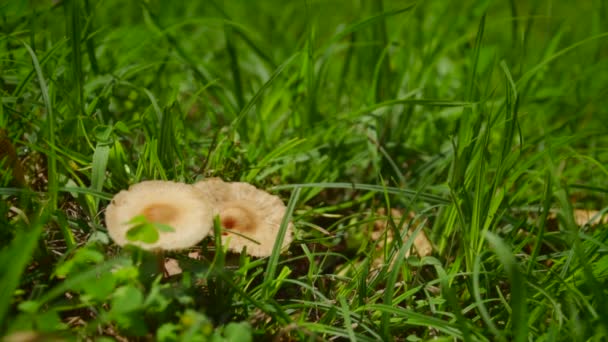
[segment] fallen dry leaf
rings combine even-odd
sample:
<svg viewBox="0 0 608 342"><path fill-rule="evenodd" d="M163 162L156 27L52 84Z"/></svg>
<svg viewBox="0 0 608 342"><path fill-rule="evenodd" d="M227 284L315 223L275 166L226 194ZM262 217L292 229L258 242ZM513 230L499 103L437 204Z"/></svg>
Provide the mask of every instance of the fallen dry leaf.
<svg viewBox="0 0 608 342"><path fill-rule="evenodd" d="M601 223L605 224L608 223L608 215L600 215L598 210L591 210L575 209L573 215L574 213L574 218L576 223L580 226L589 225L593 226L597 225Z"/></svg>
<svg viewBox="0 0 608 342"><path fill-rule="evenodd" d="M177 260L170 258L166 258L164 264L166 275L171 276L175 275L180 274L182 273L182 269L181 269Z"/></svg>
<svg viewBox="0 0 608 342"><path fill-rule="evenodd" d="M386 217L386 210L382 208L377 211L377 214L385 217L374 221L374 230L370 236L373 241L384 240L383 237L386 231L387 237L386 242L388 243L392 241L393 237L393 230L389 229L389 217ZM433 250L432 245L423 230L420 230L414 239L413 247L416 254L421 257L431 255ZM396 227L400 230L409 225L409 228L404 239L404 242L408 240L410 236L422 222L415 220L416 215L412 212L409 212L406 219L401 227ZM400 210L393 208L392 207L390 216L395 224L398 224L402 220L403 214ZM379 248L383 248L385 242L381 241L378 245ZM411 250L406 253L406 257L409 257ZM408 225L409 222L413 222L412 223Z"/></svg>
<svg viewBox="0 0 608 342"><path fill-rule="evenodd" d="M394 230L390 228L390 218L397 226L402 221L403 214L400 210L392 208L390 217L387 217L385 209L380 209L374 214L380 217L374 222L373 229L369 237L371 241L376 241L376 255L371 264L371 270L369 274L370 279L378 275L382 270L385 265L385 257L383 251L385 246L393 242L394 234ZM431 242L427 237L424 231L420 230L417 234L415 238L411 249L406 252L406 259L410 255L412 251L421 257L431 255L433 250ZM404 242L408 240L411 234L424 222L416 219L415 213L409 212L406 219L404 219L402 225L396 227L400 232L407 227L409 227L407 232L404 238ZM393 258L389 263L391 268L394 264L397 258Z"/></svg>
<svg viewBox="0 0 608 342"><path fill-rule="evenodd" d="M600 215L600 212L596 210L574 209L573 214L575 223L579 226L586 226L584 225L595 226L601 224L608 224L608 215L604 214ZM547 217L548 230L553 231L558 230L558 221L556 212L550 212Z"/></svg>

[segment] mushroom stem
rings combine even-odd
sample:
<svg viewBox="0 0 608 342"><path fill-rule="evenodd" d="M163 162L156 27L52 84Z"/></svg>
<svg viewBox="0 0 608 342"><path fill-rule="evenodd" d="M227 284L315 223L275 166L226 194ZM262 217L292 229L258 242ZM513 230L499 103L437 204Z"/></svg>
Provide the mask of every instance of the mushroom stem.
<svg viewBox="0 0 608 342"><path fill-rule="evenodd" d="M161 274L162 274L164 279L169 277L170 276L165 266L165 252L161 250L161 251L154 253L156 254L157 262L157 269L160 275Z"/></svg>

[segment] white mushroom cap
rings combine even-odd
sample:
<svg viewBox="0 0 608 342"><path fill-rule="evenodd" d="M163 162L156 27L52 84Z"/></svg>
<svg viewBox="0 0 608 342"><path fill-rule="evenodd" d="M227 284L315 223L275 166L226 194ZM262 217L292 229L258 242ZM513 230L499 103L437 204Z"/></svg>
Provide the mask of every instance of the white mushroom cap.
<svg viewBox="0 0 608 342"><path fill-rule="evenodd" d="M286 212L286 207L280 198L257 188L250 184L238 182L229 183L217 178L213 178L199 182L194 185L214 201L214 205L222 225L225 229L222 235L222 244L227 245L230 250L241 253L243 247L247 247L247 253L253 256L262 257L271 255L278 235L283 218ZM293 240L293 225L290 221L282 245L282 249L286 248Z"/></svg>
<svg viewBox="0 0 608 342"><path fill-rule="evenodd" d="M194 187L203 192L204 196L210 200L213 205L216 210L218 205L218 204L229 201L233 198L231 191L232 191L231 183L225 182L222 179L215 177L212 178L207 178L198 182L194 184Z"/></svg>
<svg viewBox="0 0 608 342"><path fill-rule="evenodd" d="M110 236L118 245L133 244L148 250L177 250L189 248L202 240L209 232L213 225L213 207L210 200L203 194L191 185L169 181L144 181L130 187L127 191L123 190L116 194L106 210L106 225ZM175 231L171 232L159 231L159 239L155 242L150 244L139 241L128 241L126 232L133 227L129 222L135 217L140 215L145 217L149 222L170 225Z"/></svg>

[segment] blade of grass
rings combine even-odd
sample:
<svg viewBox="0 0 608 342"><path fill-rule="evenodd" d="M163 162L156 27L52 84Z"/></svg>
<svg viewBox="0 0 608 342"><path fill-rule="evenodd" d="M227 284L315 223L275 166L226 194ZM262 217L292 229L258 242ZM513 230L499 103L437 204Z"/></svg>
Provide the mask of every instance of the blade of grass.
<svg viewBox="0 0 608 342"><path fill-rule="evenodd" d="M567 189L562 188L555 192L556 197L561 207L565 223L565 227L568 231L568 242L571 246L572 256L576 257L580 263L581 271L587 290L593 292L593 300L597 302L596 309L600 317L608 317L608 299L602 290L604 288L601 283L593 274L593 270L588 261L588 258L582 248L582 245L577 233L578 227L574 218L574 211L568 195ZM608 322L600 318L599 323L604 329L608 331ZM557 179L557 175L553 174L552 177Z"/></svg>
<svg viewBox="0 0 608 342"><path fill-rule="evenodd" d="M523 274L520 270L516 260L510 248L496 235L491 232L486 232L486 238L503 266L504 267L510 282L510 303L512 311L510 317L512 326L510 336L513 341L522 342L528 340L528 314L526 300L526 282Z"/></svg>
<svg viewBox="0 0 608 342"><path fill-rule="evenodd" d="M343 115L348 114L349 117L352 116L356 117L362 114L366 114L373 111L381 108L388 107L401 104L410 105L416 105L432 107L469 107L475 104L471 102L444 100L422 99L413 99L409 97L415 95L417 91L416 92L412 92L410 96L401 99L389 100L371 105L369 106L351 113L342 113L338 115Z"/></svg>
<svg viewBox="0 0 608 342"><path fill-rule="evenodd" d="M306 89L307 90L306 99L307 107L306 118L301 121L306 123L306 127L311 127L311 124L316 121L317 113L317 94L315 77L315 68L316 64L315 51L315 35L316 27L310 0L305 1L307 20L306 56L304 65Z"/></svg>
<svg viewBox="0 0 608 342"><path fill-rule="evenodd" d="M482 253L477 254L473 267L473 271L472 278L473 282L472 286L473 292L473 296L476 306L481 318L495 338L500 341L506 341L506 338L502 331L500 331L494 323L481 297L480 276L481 261Z"/></svg>
<svg viewBox="0 0 608 342"><path fill-rule="evenodd" d="M96 74L100 73L98 62L95 53L95 47L96 45L92 35L87 37L85 42L86 44L86 49L92 71ZM85 15L88 17L87 22L85 25L85 31L84 29L85 34L88 32L94 31L93 24L93 18L90 4L89 0L84 0L84 7Z"/></svg>
<svg viewBox="0 0 608 342"><path fill-rule="evenodd" d="M187 65L201 85L205 85L210 84L209 78L202 72L192 56L188 54L176 38L163 28L160 22L159 16L151 10L150 6L147 1L140 0L139 3L143 10L145 15L150 18L151 23L159 34L163 35L169 43L176 51L179 56L185 61ZM236 112L236 108L234 108L234 103L227 100L225 96L214 87L210 87L209 91L216 97L223 100L222 102L226 107L230 106L230 111Z"/></svg>
<svg viewBox="0 0 608 342"><path fill-rule="evenodd" d="M89 195L100 199L107 200L111 200L113 196L113 195L105 192L92 190L93 189L74 187L60 187L59 190L61 192L65 192L69 193L80 194Z"/></svg>
<svg viewBox="0 0 608 342"><path fill-rule="evenodd" d="M46 52L39 61L39 66L44 66L47 62L51 61L53 56L57 53L62 52L63 45L67 43L68 39L64 38L59 41L49 49ZM18 98L21 97L26 89L27 83L28 85L30 81L35 75L39 75L37 69L34 67L32 71L27 74L15 89L12 94L13 96Z"/></svg>
<svg viewBox="0 0 608 342"><path fill-rule="evenodd" d="M538 223L538 230L536 234L536 240L531 254L527 272L527 276L530 277L537 260L536 260L540 252L540 249L544 239L545 228L548 216L550 212L551 207L552 191L552 180L550 172L546 170L545 181L545 187L543 199L543 208Z"/></svg>
<svg viewBox="0 0 608 342"><path fill-rule="evenodd" d="M512 78L510 71L504 60L499 63L505 75L507 86L506 90L505 131L503 136L502 160L506 159L512 148L512 143L515 133L518 121L518 115L519 99L516 85ZM498 178L502 178L502 173L500 173ZM520 140L521 142L521 135Z"/></svg>
<svg viewBox="0 0 608 342"><path fill-rule="evenodd" d="M571 45L561 50L546 58L538 64L523 74L515 84L521 87L522 86L546 66L555 60L573 50L585 44L608 37L608 31L603 33L594 35Z"/></svg>
<svg viewBox="0 0 608 342"><path fill-rule="evenodd" d="M112 128L107 126L97 130L97 143L93 154L91 176L91 189L98 192L102 190L105 181L105 177L110 151L110 145L112 142L110 138L112 133ZM93 197L93 207L91 213L93 218L97 212L99 203L99 197Z"/></svg>
<svg viewBox="0 0 608 342"><path fill-rule="evenodd" d="M351 337L348 331L344 329L335 327L329 325L312 322L303 322L298 324L300 328L307 329L317 333L321 334L325 337L319 340L326 340L330 338L343 337L341 338L347 339ZM377 342L377 340L360 334L356 334L356 341L373 342ZM316 336L311 334L311 340Z"/></svg>
<svg viewBox="0 0 608 342"><path fill-rule="evenodd" d="M73 85L72 91L76 104L77 112L75 113L81 115L84 113L83 76L82 63L81 40L82 35L81 14L81 0L70 0L64 7L67 19L66 21L67 25L68 37L70 37L71 55L71 73Z"/></svg>
<svg viewBox="0 0 608 342"><path fill-rule="evenodd" d="M4 248L0 252L0 261L3 266L3 274L0 278L0 327L6 327L5 323L6 315L13 302L12 298L18 286L24 271L32 257L37 246L37 242L41 235L46 218L44 217L38 217L31 225L31 229L21 229L17 231L14 239Z"/></svg>
<svg viewBox="0 0 608 342"><path fill-rule="evenodd" d="M301 52L297 52L292 55L276 69L270 77L254 95L249 101L241 110L235 119L231 123L232 130L235 131L239 126L239 125L248 113L251 108L255 105L262 95L266 89L270 87L286 67L292 63L299 55L300 57ZM259 121L260 125L264 125L264 121Z"/></svg>
<svg viewBox="0 0 608 342"><path fill-rule="evenodd" d="M468 321L463 314L456 295L450 284L454 277L447 274L441 263L438 259L431 257L426 257L427 262L435 268L440 279L442 294L451 308L456 318L456 322L459 326L464 342L473 341Z"/></svg>
<svg viewBox="0 0 608 342"><path fill-rule="evenodd" d="M233 36L234 36L232 26L225 23L223 26L225 40L226 42L226 47L230 61L230 70L232 75L232 79L234 88L234 92L236 97L239 110L243 108L245 102L243 94L243 88L242 79L240 71L237 51Z"/></svg>
<svg viewBox="0 0 608 342"><path fill-rule="evenodd" d="M56 122L49 92L43 73L35 53L27 43L22 42L30 56L37 76L40 89L46 110L46 133L50 146L55 146L55 139L56 135L55 122ZM58 200L58 183L59 175L57 171L57 163L55 150L51 148L47 156L48 169L47 176L48 182L49 208L50 212L54 212L57 208Z"/></svg>
<svg viewBox="0 0 608 342"><path fill-rule="evenodd" d="M416 3L412 3L404 7L394 10L387 11L383 11L379 13L367 18L354 23L350 25L343 29L340 33L336 35L324 46L317 51L323 51L336 42L340 40L344 37L350 34L361 30L369 26L374 24L379 21L385 21L389 17L397 15L413 9L416 5Z"/></svg>
<svg viewBox="0 0 608 342"><path fill-rule="evenodd" d="M265 292L264 298L268 299L269 290L275 277L279 257L282 250L282 245L296 205L297 205L301 190L300 188L295 188L288 202L286 211L281 223L281 225L275 241L272 254L269 258L265 274L264 276Z"/></svg>
<svg viewBox="0 0 608 342"><path fill-rule="evenodd" d="M513 254L510 249L498 236L491 232L486 232L486 238L490 244L490 247L493 249L501 263L504 267L511 285L511 296L510 300L511 308L511 319L512 323L511 334L511 338L515 341L523 342L528 340L528 311L526 303L526 281L521 271Z"/></svg>
<svg viewBox="0 0 608 342"><path fill-rule="evenodd" d="M320 188L341 189L364 190L378 192L385 192L410 198L414 198L418 197L421 199L430 203L446 205L451 203L452 200L418 191L378 185L353 183L302 183L300 184L288 184L275 186L270 189L275 190L279 190L299 188Z"/></svg>
<svg viewBox="0 0 608 342"><path fill-rule="evenodd" d="M468 235L468 245L464 248L467 255L466 261L469 271L479 249L474 247L482 245L483 237L480 233L484 222L491 219L486 216L488 203L493 197L493 193L489 193L486 184L486 171L487 163L485 151L488 147L491 128L487 126L482 134L479 144L479 152L473 156L476 160L471 171L475 171L474 178L474 188L475 194L472 200L473 203L472 208L470 226L464 229L464 233Z"/></svg>
<svg viewBox="0 0 608 342"><path fill-rule="evenodd" d="M372 26L372 39L376 44L377 48L373 50L373 60L375 61L376 65L374 72L372 88L375 93L373 102L381 101L391 97L392 81L392 75L390 69L390 55L388 54L389 44L387 30L386 16L385 14L383 0L370 1L372 13L378 13L379 17Z"/></svg>
<svg viewBox="0 0 608 342"><path fill-rule="evenodd" d="M483 120L483 117L476 107L465 107L459 120L456 148L454 150L454 159L452 167L452 173L450 178L450 182L455 189L455 193L461 193L465 185L465 176L469 161L472 159L472 154L475 147L475 140L479 134ZM477 81L477 77L479 58L485 27L486 14L484 13L481 18L478 27L474 46L472 54L472 63L468 78L468 83L465 95L465 102L472 102L475 97L475 85ZM470 207L468 200L463 203L465 207Z"/></svg>
<svg viewBox="0 0 608 342"><path fill-rule="evenodd" d="M278 146L273 150L267 153L257 164L244 178L245 181L249 182L253 181L263 168L282 155L293 149L304 142L304 139L296 138L289 140Z"/></svg>
<svg viewBox="0 0 608 342"><path fill-rule="evenodd" d="M370 89L370 93L368 96L370 103L375 103L391 97L387 93L389 79L386 77L389 73L387 70L388 66L387 66L386 62L388 58L388 46L383 46L380 52L376 54L375 58L377 58L373 73L372 79L372 83Z"/></svg>
<svg viewBox="0 0 608 342"><path fill-rule="evenodd" d="M270 54L264 51L264 50L254 43L253 39L249 35L253 28L245 27L233 21L231 17L227 13L222 5L218 5L216 1L209 1L222 15L225 18L224 25L230 25L235 29L235 33L239 35L242 40L270 67L274 69L277 67Z"/></svg>
<svg viewBox="0 0 608 342"><path fill-rule="evenodd" d="M171 170L172 174L176 173L176 155L179 151L177 141L178 133L175 121L180 119L179 108L178 110L176 102L172 106L163 108L161 119L159 123L159 132L160 132L158 148L158 155L165 170Z"/></svg>
<svg viewBox="0 0 608 342"><path fill-rule="evenodd" d="M402 265L406 258L406 254L410 251L416 236L422 229L424 225L420 224L410 235L405 243L401 245L392 262L391 271L385 284L384 297L383 303L388 306L392 306L399 303L393 304L393 295L397 280L402 271ZM390 312L386 311L383 311L381 321L382 336L385 341L392 341L393 339L391 332ZM404 229L404 231L399 238L402 242L409 229Z"/></svg>
<svg viewBox="0 0 608 342"><path fill-rule="evenodd" d="M455 338L461 339L463 334L451 323L435 317L425 315L412 310L406 309L396 306L392 306L384 304L370 304L358 308L354 311L361 311L365 310L372 311L378 311L398 316L404 318L403 326L419 326L426 329L433 328ZM393 327L396 329L399 327Z"/></svg>

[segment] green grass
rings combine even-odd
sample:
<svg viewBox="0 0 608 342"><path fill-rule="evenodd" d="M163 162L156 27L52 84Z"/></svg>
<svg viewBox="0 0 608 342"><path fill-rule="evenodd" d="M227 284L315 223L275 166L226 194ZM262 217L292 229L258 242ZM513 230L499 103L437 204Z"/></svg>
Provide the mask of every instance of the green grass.
<svg viewBox="0 0 608 342"><path fill-rule="evenodd" d="M51 2L15 0L0 3L0 150L3 154L0 194L0 264L0 336L30 330L49 338L112 340L118 338L167 341L328 340L602 341L608 334L608 225L581 225L574 217L575 210L608 211L608 6L600 0L572 3L548 0L518 1L311 1L199 2L80 0ZM104 226L104 209L114 193L144 179L163 179L187 182L210 176L249 182L282 196L296 228L296 239L287 254L261 259L219 252L219 240L207 239L194 248L201 257L189 259L186 251L170 254L185 272L171 277L158 276L156 258L133 248L119 249L109 239ZM407 253L415 239L406 235L408 228L427 235L433 244L433 255L421 258ZM369 237L375 220L388 219L388 231L376 240ZM9 148L15 148L23 172L10 159ZM392 208L414 216L383 217Z"/></svg>

